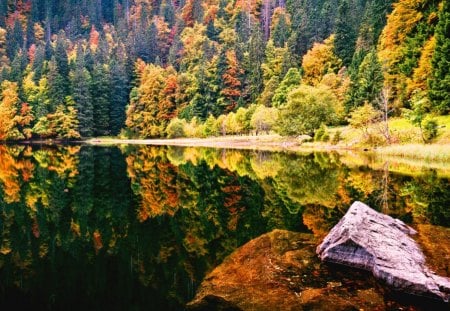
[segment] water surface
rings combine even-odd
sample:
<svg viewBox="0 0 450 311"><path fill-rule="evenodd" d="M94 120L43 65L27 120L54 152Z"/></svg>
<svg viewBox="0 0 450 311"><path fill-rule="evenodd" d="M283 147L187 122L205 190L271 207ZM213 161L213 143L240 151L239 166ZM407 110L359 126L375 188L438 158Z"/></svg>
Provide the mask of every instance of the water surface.
<svg viewBox="0 0 450 311"><path fill-rule="evenodd" d="M386 163L376 168L368 163L350 164L337 154L316 153L306 155L214 149L138 146L110 147L70 146L20 146L0 145L0 308L13 305L22 309L28 307L51 309L122 310L180 310L191 300L204 277L240 246L261 235L276 229L313 233L319 241L342 216L353 201L360 200L378 210L403 220L420 230L418 237L430 259L430 264L438 273L449 276L450 248L447 229L450 225L450 180L438 170L425 169L411 173L406 170L393 172L394 163Z"/></svg>

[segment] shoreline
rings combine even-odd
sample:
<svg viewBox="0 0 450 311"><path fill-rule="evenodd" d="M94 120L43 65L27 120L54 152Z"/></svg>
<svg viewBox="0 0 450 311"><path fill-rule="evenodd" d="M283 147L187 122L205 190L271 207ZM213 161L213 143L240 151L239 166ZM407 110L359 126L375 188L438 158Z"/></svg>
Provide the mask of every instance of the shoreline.
<svg viewBox="0 0 450 311"><path fill-rule="evenodd" d="M187 138L165 139L129 139L107 138L93 138L84 142L91 145L120 145L122 144L137 145L171 146L190 147L222 148L229 149L258 150L256 151L289 151L293 152L318 151L333 151L344 150L363 151L362 148L356 148L347 146L311 143L303 143L299 140L294 138L286 138L276 135L263 135L259 136L227 136L204 138Z"/></svg>
<svg viewBox="0 0 450 311"><path fill-rule="evenodd" d="M283 137L275 134L251 136L226 136L202 138L149 139L125 139L110 137L99 137L82 140L37 140L5 141L0 143L12 145L16 144L27 145L81 145L102 146L125 145L168 146L214 148L224 149L247 150L274 152L289 152L298 153L327 152L372 154L377 157L382 158L398 158L429 162L433 162L450 163L450 143L419 144L415 143L401 144L395 144L384 146L364 146L356 144L347 144L343 142L333 145L329 143L317 142L304 142L300 139L296 138Z"/></svg>

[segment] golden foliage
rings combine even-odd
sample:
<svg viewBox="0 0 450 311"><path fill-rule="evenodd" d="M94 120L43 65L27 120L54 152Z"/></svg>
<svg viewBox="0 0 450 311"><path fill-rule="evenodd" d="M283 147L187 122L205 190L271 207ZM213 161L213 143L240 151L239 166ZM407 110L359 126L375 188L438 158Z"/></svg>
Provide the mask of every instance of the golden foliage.
<svg viewBox="0 0 450 311"><path fill-rule="evenodd" d="M313 47L304 55L302 61L303 73L302 82L315 87L319 83L326 74L336 72L340 69L342 65L342 61L334 54L334 36L333 34L322 43L314 43Z"/></svg>
<svg viewBox="0 0 450 311"><path fill-rule="evenodd" d="M428 87L427 86L427 80L431 77L432 67L431 62L436 44L436 40L434 36L427 40L422 50L418 65L418 67L414 69L413 75L409 80L408 78L407 87L409 96L413 95L415 92L426 91Z"/></svg>
<svg viewBox="0 0 450 311"><path fill-rule="evenodd" d="M150 218L166 214L173 216L179 207L179 201L180 191L177 186L176 179L178 169L164 158L159 149L155 148L140 148L139 151L131 154L126 158L128 175L131 179L133 186L134 192L141 197L141 200L138 212L138 219L142 222Z"/></svg>
<svg viewBox="0 0 450 311"><path fill-rule="evenodd" d="M20 202L20 194L22 183L22 181L26 181L30 180L33 174L34 166L29 159L18 159L17 154L21 151L13 147L2 145L0 145L0 183L2 184L4 193L4 199L6 203Z"/></svg>

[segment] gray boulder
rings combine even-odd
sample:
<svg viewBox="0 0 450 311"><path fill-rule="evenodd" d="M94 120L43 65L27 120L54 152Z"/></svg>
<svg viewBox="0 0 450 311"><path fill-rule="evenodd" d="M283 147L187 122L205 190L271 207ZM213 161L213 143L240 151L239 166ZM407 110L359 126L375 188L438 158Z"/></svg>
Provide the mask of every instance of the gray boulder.
<svg viewBox="0 0 450 311"><path fill-rule="evenodd" d="M385 282L389 285L401 291L412 294L437 298L447 302L450 297L450 279L436 275L426 266L425 257L419 246L411 237L416 231L399 220L378 212L360 202L355 202L341 220L329 233L316 250L321 260L371 271L375 277Z"/></svg>

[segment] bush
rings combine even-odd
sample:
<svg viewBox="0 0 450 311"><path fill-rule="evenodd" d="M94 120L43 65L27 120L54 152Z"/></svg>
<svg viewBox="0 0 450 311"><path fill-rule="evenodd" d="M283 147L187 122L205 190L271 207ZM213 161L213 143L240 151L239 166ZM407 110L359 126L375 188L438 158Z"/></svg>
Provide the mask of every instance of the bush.
<svg viewBox="0 0 450 311"><path fill-rule="evenodd" d="M328 141L330 137L328 131L327 132L327 128L323 123L318 130L316 132L314 136L314 141L318 142L323 141L321 142L326 142Z"/></svg>
<svg viewBox="0 0 450 311"><path fill-rule="evenodd" d="M342 135L341 131L338 130L334 133L331 143L334 145L338 144L341 139L341 133Z"/></svg>
<svg viewBox="0 0 450 311"><path fill-rule="evenodd" d="M186 120L182 119L175 118L171 120L166 129L167 137L170 138L175 138L186 137L185 132Z"/></svg>
<svg viewBox="0 0 450 311"><path fill-rule="evenodd" d="M432 140L437 137L438 131L438 125L437 121L433 119L428 119L430 120L426 120L423 125L423 137L426 142L430 142Z"/></svg>

